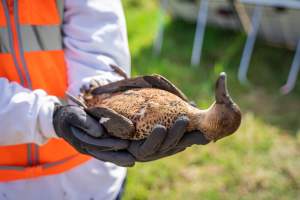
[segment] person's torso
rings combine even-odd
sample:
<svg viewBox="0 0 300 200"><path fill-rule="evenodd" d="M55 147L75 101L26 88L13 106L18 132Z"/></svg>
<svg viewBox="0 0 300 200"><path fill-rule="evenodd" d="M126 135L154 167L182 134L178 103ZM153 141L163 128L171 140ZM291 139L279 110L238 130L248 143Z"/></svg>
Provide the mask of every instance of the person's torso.
<svg viewBox="0 0 300 200"><path fill-rule="evenodd" d="M63 0L0 0L0 77L5 77L10 81L14 81L19 83L23 86L32 90L37 89L43 89L50 95L54 95L62 98L67 88L67 71L64 56L62 41L61 27L63 12ZM40 146L33 144L24 144L0 147L0 181L6 181L36 177L44 175L55 174L63 172L87 161L90 157L80 154L64 141L60 139L51 139L47 144Z"/></svg>
<svg viewBox="0 0 300 200"><path fill-rule="evenodd" d="M7 199L12 200L26 199L35 200L83 200L114 200L120 191L121 187L126 175L126 168L118 167L111 163L105 163L92 158L91 160L83 164L63 173L54 175L25 180L13 181L12 182L0 183L0 199L7 200Z"/></svg>

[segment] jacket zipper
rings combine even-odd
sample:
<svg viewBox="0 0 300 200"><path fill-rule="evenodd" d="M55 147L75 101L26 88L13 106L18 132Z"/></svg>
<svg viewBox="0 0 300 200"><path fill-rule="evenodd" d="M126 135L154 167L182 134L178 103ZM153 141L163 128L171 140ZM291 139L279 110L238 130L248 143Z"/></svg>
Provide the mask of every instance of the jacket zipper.
<svg viewBox="0 0 300 200"><path fill-rule="evenodd" d="M20 35L18 33L18 7L17 3L19 3L15 0L7 0L7 5L9 12L10 19L9 21L11 29L10 33L11 35L13 48L12 50L15 57L14 61L16 62L15 65L20 67L19 68L19 72L20 71L19 75L21 80L23 80L23 86L32 89L28 73L25 68L24 63L25 65L24 57L19 39L20 39ZM38 164L38 146L34 144L27 144L28 166L33 166Z"/></svg>

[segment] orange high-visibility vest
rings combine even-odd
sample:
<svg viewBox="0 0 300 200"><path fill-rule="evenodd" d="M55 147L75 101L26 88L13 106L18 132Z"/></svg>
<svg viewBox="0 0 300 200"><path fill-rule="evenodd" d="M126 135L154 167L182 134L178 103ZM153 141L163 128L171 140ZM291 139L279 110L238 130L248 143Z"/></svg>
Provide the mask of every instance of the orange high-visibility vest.
<svg viewBox="0 0 300 200"><path fill-rule="evenodd" d="M63 12L63 0L0 0L0 77L4 77L11 81L15 81L30 89L43 89L50 95L54 95L59 97L63 97L67 87L67 73L62 44L61 27ZM24 179L46 175L61 173L74 167L90 159L90 157L80 154L67 143L60 139L51 139L47 144L40 146L33 144L25 144L0 147L0 181L8 181L20 179Z"/></svg>

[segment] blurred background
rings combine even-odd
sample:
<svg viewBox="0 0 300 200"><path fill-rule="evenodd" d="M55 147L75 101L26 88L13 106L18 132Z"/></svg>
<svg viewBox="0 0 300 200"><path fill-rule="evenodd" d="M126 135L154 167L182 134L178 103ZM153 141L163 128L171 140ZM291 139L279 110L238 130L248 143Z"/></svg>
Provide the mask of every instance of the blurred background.
<svg viewBox="0 0 300 200"><path fill-rule="evenodd" d="M129 170L125 199L226 199L300 199L300 80L296 81L300 59L300 2L296 0L260 0L225 1L221 0L178 0L160 1L138 0L123 0L127 21L129 42L132 59L132 76L157 73L166 77L177 85L190 99L195 101L200 108L207 108L214 100L214 85L219 73L225 71L228 75L228 84L230 93L243 112L243 119L241 127L234 135L203 147L195 146L175 156L146 164L138 164Z"/></svg>

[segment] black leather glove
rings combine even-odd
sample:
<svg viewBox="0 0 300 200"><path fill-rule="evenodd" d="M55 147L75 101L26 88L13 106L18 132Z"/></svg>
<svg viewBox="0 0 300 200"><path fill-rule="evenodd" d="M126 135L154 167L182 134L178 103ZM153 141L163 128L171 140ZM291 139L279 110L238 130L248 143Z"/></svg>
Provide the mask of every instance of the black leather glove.
<svg viewBox="0 0 300 200"><path fill-rule="evenodd" d="M130 141L130 144L125 149L116 151L103 151L101 148L99 149L92 146L86 147L85 150L88 154L93 156L98 159L104 161L113 162L118 161L118 165L125 166L133 166L136 161L141 162L151 161L172 155L184 150L188 147L197 144L204 145L209 143L201 132L197 131L189 133L186 133L186 128L190 120L185 117L180 117L168 131L164 126L158 125L153 129L149 137L143 140L135 141ZM156 88L168 91L178 96L188 102L188 100L183 93L172 84L162 77L158 76L146 76L130 80L131 79L116 82L104 86L98 87L92 91L92 94L97 95L105 93L116 92L134 88ZM85 134L81 134L81 141L85 141L86 143L90 143L90 140L94 140L90 135Z"/></svg>
<svg viewBox="0 0 300 200"><path fill-rule="evenodd" d="M207 140L201 132L197 131L189 133L186 133L186 128L188 124L189 120L187 117L179 117L175 122L173 126L168 130L164 127L158 124L154 129L152 133L147 139L139 141L132 141L128 149L131 154L135 157L136 161L144 162L149 161L155 160L176 154L195 144L202 145L208 144L210 141Z"/></svg>
<svg viewBox="0 0 300 200"><path fill-rule="evenodd" d="M131 153L134 158L132 165L137 161L139 162L143 162L156 160L165 157L173 155L182 151L194 144L204 145L209 143L202 133L198 131L187 133L185 131L189 121L188 117L179 117L169 131L164 126L158 125L155 127L149 137L143 140L135 141L131 141L131 143L127 150ZM87 150L96 158L103 159L106 155L106 159L113 155L111 154L104 153L96 149Z"/></svg>
<svg viewBox="0 0 300 200"><path fill-rule="evenodd" d="M56 105L53 117L53 122L55 131L57 135L65 140L77 150L81 153L93 156L87 149L91 150L96 149L104 155L101 157L95 157L98 159L104 161L108 161L116 164L122 166L129 166L133 165L135 160L133 156L129 153L123 150L127 149L130 143L128 140L124 140L111 137L107 136L107 134L99 122L87 114L81 107L77 106L64 106Z"/></svg>

